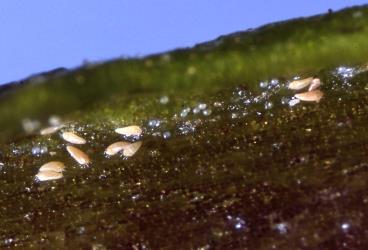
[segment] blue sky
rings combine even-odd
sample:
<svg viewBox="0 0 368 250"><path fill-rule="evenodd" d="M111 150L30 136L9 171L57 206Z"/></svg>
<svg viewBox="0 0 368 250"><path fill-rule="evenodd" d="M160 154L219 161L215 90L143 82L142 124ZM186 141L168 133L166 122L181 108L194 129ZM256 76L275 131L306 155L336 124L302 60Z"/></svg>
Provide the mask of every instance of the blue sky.
<svg viewBox="0 0 368 250"><path fill-rule="evenodd" d="M186 47L215 38L221 35L250 28L254 28L267 23L286 19L317 14L325 12L330 8L336 10L349 6L367 3L367 1L353 1L331 0L322 1L304 0L290 0L286 1L266 0L251 1L239 0L133 0L129 1L119 0L90 0L86 1L46 0L23 1L11 0L1 0L0 5L0 84L24 78L34 73L50 70L59 67L73 68L82 64L83 60L96 61L106 60L122 56L140 56L169 50L180 47Z"/></svg>

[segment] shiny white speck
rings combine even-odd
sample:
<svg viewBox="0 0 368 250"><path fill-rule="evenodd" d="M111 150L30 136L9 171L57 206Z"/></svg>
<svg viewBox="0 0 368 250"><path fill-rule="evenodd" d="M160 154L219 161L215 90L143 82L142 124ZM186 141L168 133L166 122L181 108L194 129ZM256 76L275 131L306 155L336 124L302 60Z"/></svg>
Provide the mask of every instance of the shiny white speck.
<svg viewBox="0 0 368 250"><path fill-rule="evenodd" d="M153 127L159 127L161 123L161 121L156 119L152 119L148 121L148 126Z"/></svg>
<svg viewBox="0 0 368 250"><path fill-rule="evenodd" d="M266 110L267 109L271 109L273 107L273 103L271 102L266 102L264 106Z"/></svg>
<svg viewBox="0 0 368 250"><path fill-rule="evenodd" d="M261 88L266 88L268 86L268 82L265 81L261 81L259 85Z"/></svg>
<svg viewBox="0 0 368 250"><path fill-rule="evenodd" d="M212 111L211 109L206 109L202 111L203 115L207 116L211 115Z"/></svg>
<svg viewBox="0 0 368 250"><path fill-rule="evenodd" d="M186 117L189 113L191 110L190 108L186 108L182 110L180 114L181 117Z"/></svg>
<svg viewBox="0 0 368 250"><path fill-rule="evenodd" d="M162 136L164 139L169 139L171 137L171 133L168 131L167 131L163 133Z"/></svg>
<svg viewBox="0 0 368 250"><path fill-rule="evenodd" d="M345 231L349 229L350 227L351 226L347 223L343 223L341 226L341 229Z"/></svg>
<svg viewBox="0 0 368 250"><path fill-rule="evenodd" d="M300 100L298 99L291 99L288 103L289 106L292 107L298 104L299 102L300 104Z"/></svg>
<svg viewBox="0 0 368 250"><path fill-rule="evenodd" d="M169 97L167 96L162 96L159 101L160 101L161 104L167 104L169 101Z"/></svg>
<svg viewBox="0 0 368 250"><path fill-rule="evenodd" d="M198 104L198 108L201 110L203 110L207 108L207 104L203 103L199 103L201 104Z"/></svg>
<svg viewBox="0 0 368 250"><path fill-rule="evenodd" d="M287 233L287 224L285 223L279 223L275 225L276 230L281 234L283 234Z"/></svg>
<svg viewBox="0 0 368 250"><path fill-rule="evenodd" d="M193 114L197 114L201 111L200 110L198 107L194 107L196 108L192 108L194 109L192 110Z"/></svg>

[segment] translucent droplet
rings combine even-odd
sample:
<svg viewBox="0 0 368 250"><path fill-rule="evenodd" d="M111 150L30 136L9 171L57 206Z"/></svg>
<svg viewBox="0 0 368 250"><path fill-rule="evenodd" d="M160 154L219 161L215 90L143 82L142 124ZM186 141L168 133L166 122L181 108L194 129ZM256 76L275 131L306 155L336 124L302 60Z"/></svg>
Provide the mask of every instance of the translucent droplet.
<svg viewBox="0 0 368 250"><path fill-rule="evenodd" d="M161 123L161 121L156 119L151 119L150 121L149 119L148 126L153 127L159 127Z"/></svg>
<svg viewBox="0 0 368 250"><path fill-rule="evenodd" d="M268 82L265 81L261 81L259 85L261 88L266 88L268 86Z"/></svg>
<svg viewBox="0 0 368 250"><path fill-rule="evenodd" d="M153 135L151 136L159 137L157 136L161 136L161 132L155 132L151 134Z"/></svg>
<svg viewBox="0 0 368 250"><path fill-rule="evenodd" d="M192 111L194 114L198 114L200 111L201 110L197 107L193 108L193 111Z"/></svg>
<svg viewBox="0 0 368 250"><path fill-rule="evenodd" d="M57 126L61 125L61 118L55 115L53 115L49 117L48 122L51 126Z"/></svg>
<svg viewBox="0 0 368 250"><path fill-rule="evenodd" d="M270 83L272 86L276 86L279 85L279 80L277 79L272 79L270 82Z"/></svg>
<svg viewBox="0 0 368 250"><path fill-rule="evenodd" d="M43 145L40 149L40 153L43 154L47 153L48 152L48 148L44 146Z"/></svg>
<svg viewBox="0 0 368 250"><path fill-rule="evenodd" d="M350 224L346 223L342 223L344 224L341 224L341 228L343 231L347 231L350 227Z"/></svg>
<svg viewBox="0 0 368 250"><path fill-rule="evenodd" d="M8 238L4 240L4 244L7 245L13 244L11 243L15 240L11 238Z"/></svg>
<svg viewBox="0 0 368 250"><path fill-rule="evenodd" d="M292 107L298 104L300 101L299 99L291 99L288 103L290 107Z"/></svg>
<svg viewBox="0 0 368 250"><path fill-rule="evenodd" d="M33 155L39 155L41 151L40 147L36 146L34 148L33 146L31 150L32 154Z"/></svg>
<svg viewBox="0 0 368 250"><path fill-rule="evenodd" d="M160 99L160 103L163 104L167 104L169 101L169 97L167 96L162 96Z"/></svg>
<svg viewBox="0 0 368 250"><path fill-rule="evenodd" d="M162 136L164 139L169 139L171 137L171 133L168 131L167 131L163 133Z"/></svg>
<svg viewBox="0 0 368 250"><path fill-rule="evenodd" d="M198 108L201 110L203 110L207 108L207 104L203 103L199 103L201 104L198 104Z"/></svg>
<svg viewBox="0 0 368 250"><path fill-rule="evenodd" d="M285 223L277 223L279 224L275 224L274 228L281 234L286 234L288 230L288 225Z"/></svg>
<svg viewBox="0 0 368 250"><path fill-rule="evenodd" d="M273 107L273 103L269 101L270 102L266 102L264 107L266 108L264 109L268 109L267 110L272 108Z"/></svg>
<svg viewBox="0 0 368 250"><path fill-rule="evenodd" d="M39 121L35 120L32 120L27 118L22 120L22 124L23 128L26 133L31 133L35 131L40 128L40 124L41 125Z"/></svg>
<svg viewBox="0 0 368 250"><path fill-rule="evenodd" d="M222 103L220 102L214 102L213 106L214 105L216 107L222 107Z"/></svg>
<svg viewBox="0 0 368 250"><path fill-rule="evenodd" d="M188 121L188 122L183 123L185 124L180 124L178 128L180 134L184 135L195 131L195 125Z"/></svg>
<svg viewBox="0 0 368 250"><path fill-rule="evenodd" d="M77 229L77 233L81 235L82 234L86 233L86 228L82 226Z"/></svg>
<svg viewBox="0 0 368 250"><path fill-rule="evenodd" d="M181 117L186 117L189 113L191 109L190 108L186 108L182 110L180 114Z"/></svg>
<svg viewBox="0 0 368 250"><path fill-rule="evenodd" d="M227 218L229 222L233 225L235 229L240 230L245 228L246 224L244 220L242 218L238 217L234 217L230 215L228 215Z"/></svg>
<svg viewBox="0 0 368 250"><path fill-rule="evenodd" d="M211 109L206 109L202 111L203 115L207 116L211 115L212 112Z"/></svg>
<svg viewBox="0 0 368 250"><path fill-rule="evenodd" d="M238 113L232 113L231 116L232 119L235 119L239 117Z"/></svg>

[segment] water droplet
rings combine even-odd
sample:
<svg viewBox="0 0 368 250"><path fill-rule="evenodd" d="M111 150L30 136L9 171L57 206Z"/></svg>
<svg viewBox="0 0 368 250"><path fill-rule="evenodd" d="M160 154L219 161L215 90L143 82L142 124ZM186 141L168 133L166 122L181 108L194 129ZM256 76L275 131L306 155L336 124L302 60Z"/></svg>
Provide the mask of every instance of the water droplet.
<svg viewBox="0 0 368 250"><path fill-rule="evenodd" d="M49 117L48 122L51 126L60 126L61 124L61 118L55 115L53 115Z"/></svg>
<svg viewBox="0 0 368 250"><path fill-rule="evenodd" d="M279 84L279 80L277 79L272 79L270 82L271 85L274 86L278 86Z"/></svg>
<svg viewBox="0 0 368 250"><path fill-rule="evenodd" d="M163 133L162 136L164 139L169 139L171 137L171 133L168 131L167 131Z"/></svg>
<svg viewBox="0 0 368 250"><path fill-rule="evenodd" d="M203 115L207 116L211 115L212 112L211 109L206 109L202 111Z"/></svg>
<svg viewBox="0 0 368 250"><path fill-rule="evenodd" d="M298 99L291 99L288 103L289 106L292 107L298 104L299 102L300 104L300 100Z"/></svg>
<svg viewBox="0 0 368 250"><path fill-rule="evenodd" d="M341 223L341 228L344 232L345 231L349 230L350 226L351 225L347 223L343 223L342 225Z"/></svg>
<svg viewBox="0 0 368 250"><path fill-rule="evenodd" d="M4 244L7 245L13 244L11 243L15 240L12 238L8 238L4 240Z"/></svg>
<svg viewBox="0 0 368 250"><path fill-rule="evenodd" d="M189 113L191 109L190 108L186 108L182 110L180 114L181 117L186 117Z"/></svg>
<svg viewBox="0 0 368 250"><path fill-rule="evenodd" d="M162 96L159 101L160 101L160 103L165 105L166 104L169 102L169 97L167 96Z"/></svg>
<svg viewBox="0 0 368 250"><path fill-rule="evenodd" d="M35 120L32 120L27 118L22 120L22 124L23 128L26 133L31 133L40 128L41 125L39 121Z"/></svg>
<svg viewBox="0 0 368 250"><path fill-rule="evenodd" d="M161 121L157 119L152 119L148 121L148 126L151 127L159 127L161 123Z"/></svg>
<svg viewBox="0 0 368 250"><path fill-rule="evenodd" d="M341 66L343 67L338 67L336 71L337 74L344 78L348 78L353 77L355 71L354 68L347 67Z"/></svg>
<svg viewBox="0 0 368 250"><path fill-rule="evenodd" d="M130 198L134 201L135 201L140 198L140 194L135 194L137 195L134 195Z"/></svg>
<svg viewBox="0 0 368 250"><path fill-rule="evenodd" d="M21 155L22 153L22 151L18 148L13 148L12 151L13 154L16 155Z"/></svg>
<svg viewBox="0 0 368 250"><path fill-rule="evenodd" d="M199 103L201 104L198 104L198 108L201 110L203 110L207 108L207 104L203 103Z"/></svg>
<svg viewBox="0 0 368 250"><path fill-rule="evenodd" d="M182 124L179 124L178 129L180 134L185 135L187 134L195 131L195 124L192 123L188 121Z"/></svg>
<svg viewBox="0 0 368 250"><path fill-rule="evenodd" d="M261 81L259 84L260 87L262 88L266 88L268 86L268 82L264 81Z"/></svg>
<svg viewBox="0 0 368 250"><path fill-rule="evenodd" d="M214 107L218 107L216 108L222 107L222 103L220 102L214 102L214 105L213 103Z"/></svg>
<svg viewBox="0 0 368 250"><path fill-rule="evenodd" d="M192 110L193 114L198 114L200 111L201 110L197 107L193 108L193 112Z"/></svg>
<svg viewBox="0 0 368 250"><path fill-rule="evenodd" d="M231 113L231 118L234 119L235 119L239 117L238 113Z"/></svg>
<svg viewBox="0 0 368 250"><path fill-rule="evenodd" d="M157 131L157 132L152 133L152 136L158 137L161 136L161 132Z"/></svg>
<svg viewBox="0 0 368 250"><path fill-rule="evenodd" d="M77 233L81 235L82 234L86 233L86 228L82 226L77 229Z"/></svg>
<svg viewBox="0 0 368 250"><path fill-rule="evenodd" d="M245 228L246 224L244 220L242 218L238 217L234 217L230 215L228 215L227 218L229 222L233 225L235 229L240 230Z"/></svg>
<svg viewBox="0 0 368 250"><path fill-rule="evenodd" d="M288 230L288 224L286 223L277 223L279 224L275 224L274 227L280 234L286 234Z"/></svg>
<svg viewBox="0 0 368 250"><path fill-rule="evenodd" d="M270 102L266 102L264 107L266 108L264 109L268 109L267 110L272 108L273 107L273 103L269 101Z"/></svg>
<svg viewBox="0 0 368 250"><path fill-rule="evenodd" d="M36 147L32 147L31 151L32 155L35 155L36 156L40 154L41 150L39 146L34 146Z"/></svg>
<svg viewBox="0 0 368 250"><path fill-rule="evenodd" d="M101 180L106 180L107 179L107 175L106 174L102 174L97 177Z"/></svg>

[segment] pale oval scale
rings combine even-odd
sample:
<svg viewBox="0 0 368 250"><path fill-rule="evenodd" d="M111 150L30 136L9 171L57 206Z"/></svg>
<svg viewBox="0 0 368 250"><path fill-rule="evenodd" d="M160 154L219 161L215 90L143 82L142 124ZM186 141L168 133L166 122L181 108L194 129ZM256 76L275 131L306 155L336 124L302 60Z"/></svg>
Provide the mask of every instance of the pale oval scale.
<svg viewBox="0 0 368 250"><path fill-rule="evenodd" d="M87 141L83 138L79 136L74 133L70 132L64 132L63 134L62 132L62 137L65 141L75 144L85 144L86 142Z"/></svg>
<svg viewBox="0 0 368 250"><path fill-rule="evenodd" d="M40 172L45 171L49 171L60 172L64 171L65 167L63 163L58 161L51 161L41 166L39 170Z"/></svg>
<svg viewBox="0 0 368 250"><path fill-rule="evenodd" d="M321 86L321 82L319 78L314 78L312 81L311 85L309 86L308 91L312 91L317 89Z"/></svg>
<svg viewBox="0 0 368 250"><path fill-rule="evenodd" d="M88 155L81 150L73 146L67 146L66 148L68 152L78 163L82 165L86 165L90 163L90 159L89 159Z"/></svg>
<svg viewBox="0 0 368 250"><path fill-rule="evenodd" d="M125 146L125 148L123 150L123 155L127 157L131 157L132 156L138 151L142 144L142 142L140 141L132 143L128 144L130 145Z"/></svg>
<svg viewBox="0 0 368 250"><path fill-rule="evenodd" d="M313 77L309 77L307 78L301 79L293 81L289 83L288 88L294 90L299 90L304 88L311 84L313 80Z"/></svg>
<svg viewBox="0 0 368 250"><path fill-rule="evenodd" d="M315 90L311 91L295 94L295 97L302 101L316 102L318 103L324 95L322 91L318 90Z"/></svg>
<svg viewBox="0 0 368 250"><path fill-rule="evenodd" d="M106 148L105 153L106 154L110 156L114 155L121 151L130 144L129 142L119 141L120 142L116 142L110 145Z"/></svg>
<svg viewBox="0 0 368 250"><path fill-rule="evenodd" d="M131 126L129 126L115 129L115 132L119 134L121 134L127 136L140 136L142 134L142 130L139 126L133 125Z"/></svg>
<svg viewBox="0 0 368 250"><path fill-rule="evenodd" d="M63 177L63 174L61 172L49 171L41 171L36 175L36 179L38 179L40 181L44 181L55 180L59 179Z"/></svg>
<svg viewBox="0 0 368 250"><path fill-rule="evenodd" d="M47 135L52 134L56 132L61 129L61 126L51 126L46 128L45 128L41 130L40 129L40 134L43 135Z"/></svg>

